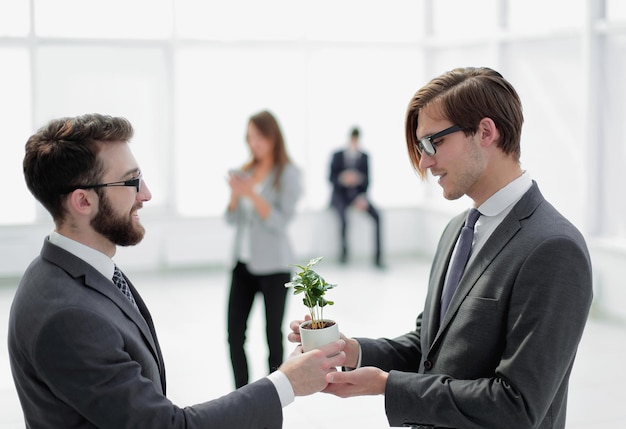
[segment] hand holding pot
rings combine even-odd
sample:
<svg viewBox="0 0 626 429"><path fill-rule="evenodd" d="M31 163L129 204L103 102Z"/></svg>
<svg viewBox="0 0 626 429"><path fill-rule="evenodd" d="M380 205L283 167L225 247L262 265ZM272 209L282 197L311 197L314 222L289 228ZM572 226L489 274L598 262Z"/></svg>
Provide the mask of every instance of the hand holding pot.
<svg viewBox="0 0 626 429"><path fill-rule="evenodd" d="M294 392L295 396L306 396L324 390L328 383L326 377L329 373L337 372L336 367L341 366L345 363L345 353L342 351L346 343L342 340L338 340L318 349L303 354L301 346L297 347L279 369L286 375L290 382Z"/></svg>
<svg viewBox="0 0 626 429"><path fill-rule="evenodd" d="M384 394L388 373L381 370L375 367L362 367L351 371L328 374L326 378L329 384L323 392L330 393L343 398L358 396Z"/></svg>
<svg viewBox="0 0 626 429"><path fill-rule="evenodd" d="M291 332L289 332L288 337L289 342L295 343L297 344L301 344L300 327L301 324L305 321L311 320L311 317L307 314L304 319L305 320L295 320L290 322L290 324Z"/></svg>
<svg viewBox="0 0 626 429"><path fill-rule="evenodd" d="M345 341L345 347L343 350L346 356L345 362L342 366L349 368L355 368L357 365L360 353L360 346L357 340L347 337L342 333L340 331L340 338ZM310 315L306 315L304 320L295 320L290 323L291 332L288 335L288 340L293 343L301 344L300 326L303 322L311 319Z"/></svg>

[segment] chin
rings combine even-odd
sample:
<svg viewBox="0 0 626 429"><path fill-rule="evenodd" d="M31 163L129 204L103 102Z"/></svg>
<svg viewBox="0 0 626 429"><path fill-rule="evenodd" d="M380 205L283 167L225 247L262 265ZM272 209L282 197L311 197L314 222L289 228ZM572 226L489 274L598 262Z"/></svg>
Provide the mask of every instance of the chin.
<svg viewBox="0 0 626 429"><path fill-rule="evenodd" d="M444 198L451 201L456 200L460 198L465 194L461 192L447 192L444 190L443 194Z"/></svg>

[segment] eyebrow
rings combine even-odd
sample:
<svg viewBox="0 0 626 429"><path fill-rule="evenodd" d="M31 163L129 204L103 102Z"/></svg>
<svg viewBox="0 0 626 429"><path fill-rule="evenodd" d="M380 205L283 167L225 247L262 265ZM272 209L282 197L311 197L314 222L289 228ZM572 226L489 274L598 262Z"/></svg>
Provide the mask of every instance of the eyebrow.
<svg viewBox="0 0 626 429"><path fill-rule="evenodd" d="M424 138L429 137L435 134L437 133L435 132L436 133L430 132L432 133L427 133L420 137L417 134L417 130L416 128L415 135L418 140L420 140Z"/></svg>
<svg viewBox="0 0 626 429"><path fill-rule="evenodd" d="M119 177L122 178L122 179L126 177L132 176L135 174L139 174L141 173L141 169L139 167L135 167L127 171L122 175Z"/></svg>

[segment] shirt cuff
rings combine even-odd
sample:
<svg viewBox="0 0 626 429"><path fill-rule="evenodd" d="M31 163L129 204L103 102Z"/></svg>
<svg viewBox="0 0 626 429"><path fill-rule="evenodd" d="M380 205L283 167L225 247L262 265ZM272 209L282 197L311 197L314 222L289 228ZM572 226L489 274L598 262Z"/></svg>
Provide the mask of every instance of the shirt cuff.
<svg viewBox="0 0 626 429"><path fill-rule="evenodd" d="M359 343L359 352L357 364L356 368L360 368L362 363L362 349Z"/></svg>
<svg viewBox="0 0 626 429"><path fill-rule="evenodd" d="M277 391L282 406L283 408L295 401L295 395L291 384L288 378L284 373L279 370L277 370L268 375L267 377L274 385Z"/></svg>

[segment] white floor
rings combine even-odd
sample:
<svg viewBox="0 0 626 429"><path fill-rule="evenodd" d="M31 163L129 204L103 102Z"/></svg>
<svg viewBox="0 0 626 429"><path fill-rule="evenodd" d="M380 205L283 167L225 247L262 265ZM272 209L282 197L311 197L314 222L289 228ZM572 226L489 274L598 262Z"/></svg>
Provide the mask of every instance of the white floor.
<svg viewBox="0 0 626 429"><path fill-rule="evenodd" d="M198 269L189 271L158 273L128 273L151 309L163 350L168 373L168 396L179 406L192 405L229 392L232 388L231 371L227 351L225 329L225 310L228 285L228 272L216 269ZM337 303L326 310L326 315L338 321L342 332L351 336L395 336L411 330L415 317L422 309L430 261L407 257L389 262L387 271L379 271L361 262L340 266L325 260L318 265L318 271L329 281L340 285L328 294ZM626 407L623 387L626 383L626 326L594 317L588 323L571 380L567 428L572 429L594 427L613 428L626 427ZM342 399L322 393L298 399L284 410L284 428L304 429L330 429L345 428L378 429L388 427L382 397L369 397ZM11 378L6 347L2 347L0 354L0 429L24 427L19 404ZM266 356L261 302L256 302L249 326L248 344L252 376L256 378L264 376ZM6 321L16 282L1 280L0 288L0 333L6 345ZM292 319L304 317L305 310L299 298L290 296L285 325ZM287 350L291 351L293 345L287 344Z"/></svg>

